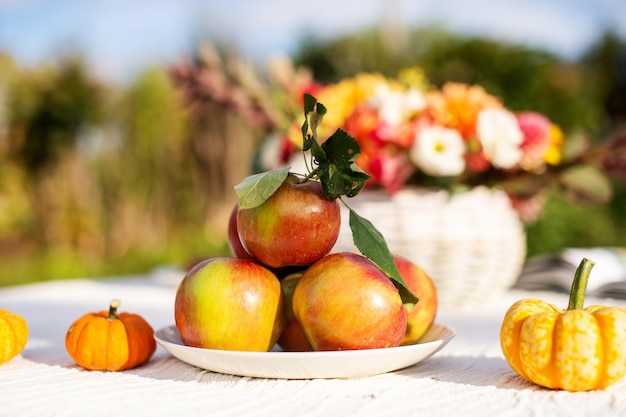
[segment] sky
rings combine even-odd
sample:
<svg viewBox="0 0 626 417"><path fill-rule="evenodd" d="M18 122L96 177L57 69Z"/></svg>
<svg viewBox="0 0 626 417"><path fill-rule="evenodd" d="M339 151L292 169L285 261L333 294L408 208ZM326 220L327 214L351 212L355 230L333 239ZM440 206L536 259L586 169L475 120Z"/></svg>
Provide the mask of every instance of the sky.
<svg viewBox="0 0 626 417"><path fill-rule="evenodd" d="M53 60L66 52L81 52L96 75L112 81L122 81L137 74L148 66L168 63L189 55L199 37L222 40L235 45L243 56L258 64L277 54L293 54L303 33L310 32L322 38L331 38L378 24L385 19L410 28L431 24L438 24L454 33L488 37L546 49L566 59L576 59L609 28L626 40L626 0L317 0L4 0L0 0L0 50L8 53L23 65L32 65Z"/></svg>

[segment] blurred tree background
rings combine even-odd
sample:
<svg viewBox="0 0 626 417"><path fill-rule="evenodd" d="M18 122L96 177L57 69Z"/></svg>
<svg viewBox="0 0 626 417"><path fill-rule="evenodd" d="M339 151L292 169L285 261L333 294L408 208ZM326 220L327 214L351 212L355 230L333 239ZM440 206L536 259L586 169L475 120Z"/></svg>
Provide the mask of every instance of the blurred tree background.
<svg viewBox="0 0 626 417"><path fill-rule="evenodd" d="M201 258L229 254L226 242L228 216L236 201L233 186L250 173L257 149L268 134L284 128L285 105L277 97L286 79L250 65L233 51L207 42L172 66L148 68L127 86L110 86L94 78L80 56L60 56L57 63L30 68L19 67L9 55L0 55L0 285L64 278L141 273L168 264L185 268ZM303 38L293 60L294 66L322 82L331 82L368 70L394 77L400 68L419 65L430 82L439 87L448 80L482 85L514 110L532 109L545 113L570 136L582 135L598 143L623 130L626 120L626 42L607 32L578 62L567 62L547 52L487 39L461 37L433 27L402 31L382 26L333 40L322 40L311 36ZM569 246L626 246L626 191L616 182L612 204L600 207L573 205L561 195L550 195L544 218L528 226L528 255L557 250Z"/></svg>

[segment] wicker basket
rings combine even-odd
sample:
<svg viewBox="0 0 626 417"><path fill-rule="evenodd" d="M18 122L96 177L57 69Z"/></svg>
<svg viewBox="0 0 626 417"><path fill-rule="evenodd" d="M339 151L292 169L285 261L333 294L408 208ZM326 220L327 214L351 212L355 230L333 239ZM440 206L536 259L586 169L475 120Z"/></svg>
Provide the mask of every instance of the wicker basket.
<svg viewBox="0 0 626 417"><path fill-rule="evenodd" d="M467 192L451 195L444 191L428 191L420 189L405 189L391 196L383 191L373 191L365 190L355 197L347 200L348 204L361 216L369 220L383 234L392 253L408 258L422 267L432 278L437 288L440 305L476 304L501 293L513 285L519 274L526 254L526 238L523 226L505 194L499 191L479 187ZM356 251L349 226L347 209L342 208L342 224L339 237L333 251Z"/></svg>

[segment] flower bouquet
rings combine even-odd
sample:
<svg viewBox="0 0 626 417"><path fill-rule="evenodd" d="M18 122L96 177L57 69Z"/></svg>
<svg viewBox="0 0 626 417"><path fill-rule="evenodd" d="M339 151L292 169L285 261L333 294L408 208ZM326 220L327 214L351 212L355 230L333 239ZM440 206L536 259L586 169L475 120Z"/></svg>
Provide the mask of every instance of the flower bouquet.
<svg viewBox="0 0 626 417"><path fill-rule="evenodd" d="M450 82L437 89L429 85L420 68L414 67L401 70L397 78L389 78L376 73L362 73L330 85L319 85L312 80L300 86L296 93L309 92L325 103L329 111L320 128L320 138L327 137L338 128L345 130L359 142L362 152L356 164L371 176L367 187L381 189L390 194L415 186L445 190L454 193L478 186L500 189L506 193L523 221L530 222L540 217L546 189L553 184L575 192L576 196L604 204L611 198L610 184L601 171L602 162L597 159L599 154L573 138L566 140L561 129L546 116L533 110L512 111L497 97L490 94L481 86ZM294 123L276 136L273 149L264 158L265 167L298 163L292 157L299 157L300 114L293 116Z"/></svg>
<svg viewBox="0 0 626 417"><path fill-rule="evenodd" d="M554 184L574 191L574 195L597 201L607 201L612 187L592 160L594 153L580 145L577 152L564 152L566 143L562 130L545 115L531 110L516 112L507 108L501 100L480 86L449 82L438 89L429 85L419 68L403 69L395 80L375 73L363 73L323 87L312 83L307 87L329 110L318 130L320 138L328 137L337 129L343 129L356 139L362 150L355 163L371 176L364 190L350 203L383 233L392 252L415 260L433 277L443 302L455 303L483 298L512 286L520 271L527 252L523 222L530 222L540 217L547 189ZM296 122L278 137L268 160L276 165L297 165L303 157L297 145L301 132ZM347 225L336 246L336 250L353 250Z"/></svg>

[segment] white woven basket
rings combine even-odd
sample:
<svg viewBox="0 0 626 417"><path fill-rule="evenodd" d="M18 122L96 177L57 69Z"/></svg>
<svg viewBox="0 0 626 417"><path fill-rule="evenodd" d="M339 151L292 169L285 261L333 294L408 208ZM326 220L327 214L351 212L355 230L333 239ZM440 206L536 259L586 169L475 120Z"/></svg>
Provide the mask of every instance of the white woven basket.
<svg viewBox="0 0 626 417"><path fill-rule="evenodd" d="M443 305L476 304L501 293L513 285L519 274L526 254L526 238L523 226L518 216L511 206L508 198L503 192L482 187L478 187L467 192L451 195L444 191L429 191L421 189L405 189L391 196L383 191L365 190L355 197L345 200L358 214L372 222L385 238L392 254L406 257L421 266L432 278L437 289L439 302ZM353 243L348 217L348 210L342 207L342 224L340 234L333 251L345 251L358 252Z"/></svg>

